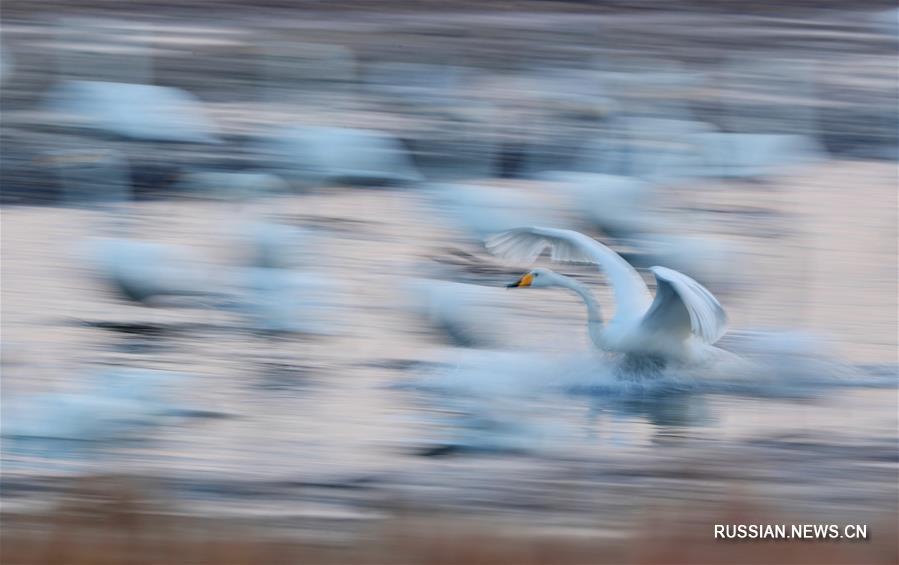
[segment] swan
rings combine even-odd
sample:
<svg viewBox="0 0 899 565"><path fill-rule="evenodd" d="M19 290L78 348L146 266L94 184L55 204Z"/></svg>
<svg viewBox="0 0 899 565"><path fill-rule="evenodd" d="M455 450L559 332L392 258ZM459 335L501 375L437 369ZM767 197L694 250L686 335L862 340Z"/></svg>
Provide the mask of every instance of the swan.
<svg viewBox="0 0 899 565"><path fill-rule="evenodd" d="M588 331L593 344L602 351L625 353L630 360L646 359L656 366L665 366L668 362L685 363L705 362L723 350L711 346L726 333L726 314L718 301L707 289L691 278L670 268L655 266L650 268L656 279L657 292L654 300L638 272L621 257L603 244L581 233L569 230L540 227L523 227L499 233L487 239L486 246L491 253L504 259L532 262L549 246L552 260L596 263L610 280L617 307L613 318L604 326L597 300L587 287L573 279L544 268L535 268L508 286L512 288L562 287L577 293L585 303L588 313Z"/></svg>

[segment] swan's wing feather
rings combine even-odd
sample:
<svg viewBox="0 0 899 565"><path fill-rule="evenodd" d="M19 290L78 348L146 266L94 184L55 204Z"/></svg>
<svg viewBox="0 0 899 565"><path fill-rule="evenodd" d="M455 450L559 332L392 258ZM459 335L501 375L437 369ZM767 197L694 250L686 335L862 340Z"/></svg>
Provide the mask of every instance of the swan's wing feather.
<svg viewBox="0 0 899 565"><path fill-rule="evenodd" d="M685 338L691 333L706 343L713 344L721 338L726 331L727 318L724 310L716 298L704 287L693 279L677 271L664 267L655 266L650 269L655 275L657 282L657 294L642 322L642 327L654 333L679 334Z"/></svg>
<svg viewBox="0 0 899 565"><path fill-rule="evenodd" d="M639 315L645 312L651 301L649 292L644 282L636 270L615 252L599 242L583 234L570 230L539 227L524 227L502 232L487 239L485 243L486 247L492 254L508 260L531 263L536 260L545 249L549 246L552 261L590 263L598 265L608 278L613 288L618 311L627 315Z"/></svg>

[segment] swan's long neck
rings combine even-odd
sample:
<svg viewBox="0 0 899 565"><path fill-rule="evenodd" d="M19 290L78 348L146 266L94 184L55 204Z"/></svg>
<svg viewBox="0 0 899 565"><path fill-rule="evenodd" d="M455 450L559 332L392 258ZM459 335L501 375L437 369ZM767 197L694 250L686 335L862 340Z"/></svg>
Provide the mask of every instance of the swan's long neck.
<svg viewBox="0 0 899 565"><path fill-rule="evenodd" d="M592 341L599 349L604 349L602 336L603 322L599 305L593 293L585 286L573 279L559 275L559 285L569 289L579 295L585 304L588 314L588 331Z"/></svg>

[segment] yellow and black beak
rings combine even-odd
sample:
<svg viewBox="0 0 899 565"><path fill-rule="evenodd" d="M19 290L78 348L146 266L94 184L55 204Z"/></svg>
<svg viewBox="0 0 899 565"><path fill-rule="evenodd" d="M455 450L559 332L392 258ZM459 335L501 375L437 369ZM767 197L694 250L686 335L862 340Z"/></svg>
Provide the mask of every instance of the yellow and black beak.
<svg viewBox="0 0 899 565"><path fill-rule="evenodd" d="M535 276L529 272L521 277L518 281L507 285L507 288L527 287L531 285Z"/></svg>

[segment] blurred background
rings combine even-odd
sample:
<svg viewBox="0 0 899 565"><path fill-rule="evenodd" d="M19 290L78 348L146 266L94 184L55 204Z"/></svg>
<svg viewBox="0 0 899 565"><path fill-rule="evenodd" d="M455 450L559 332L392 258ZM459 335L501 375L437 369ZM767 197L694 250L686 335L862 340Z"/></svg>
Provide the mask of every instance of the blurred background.
<svg viewBox="0 0 899 565"><path fill-rule="evenodd" d="M897 35L899 13L892 2L565 1L397 2L146 2L5 0L0 27L2 226L2 532L5 563L751 563L895 563L897 518ZM728 312L730 330L718 345L748 361L747 367L682 369L659 375L622 374L589 343L582 303L562 292L505 289L531 266L500 261L484 251L483 238L503 229L534 225L575 229L606 243L641 271L660 264L688 274L713 291ZM712 540L713 523L868 523L868 542L723 543ZM591 287L609 315L614 303L605 279L589 265L551 265Z"/></svg>

